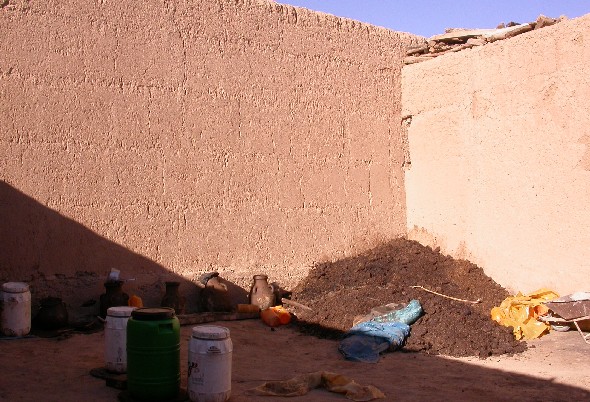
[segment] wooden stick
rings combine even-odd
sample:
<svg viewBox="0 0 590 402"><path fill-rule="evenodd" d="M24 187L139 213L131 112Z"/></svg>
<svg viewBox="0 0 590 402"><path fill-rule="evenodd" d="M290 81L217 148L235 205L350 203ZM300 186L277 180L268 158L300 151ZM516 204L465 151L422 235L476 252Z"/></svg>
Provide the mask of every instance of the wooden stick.
<svg viewBox="0 0 590 402"><path fill-rule="evenodd" d="M243 313L221 312L201 312L203 313L182 314L176 315L181 325L190 325L199 324L218 321L230 321L248 319L258 318L260 316L259 312L253 313Z"/></svg>
<svg viewBox="0 0 590 402"><path fill-rule="evenodd" d="M482 300L478 298L477 300L473 301L457 298L439 293L425 288L422 286L416 285L410 287L415 288L419 288L430 293L443 297L453 300L458 301L470 303L474 304L481 303Z"/></svg>
<svg viewBox="0 0 590 402"><path fill-rule="evenodd" d="M301 308L310 311L314 311L311 308L300 303L290 300L291 299L282 298L281 300L283 304L291 305L292 306Z"/></svg>

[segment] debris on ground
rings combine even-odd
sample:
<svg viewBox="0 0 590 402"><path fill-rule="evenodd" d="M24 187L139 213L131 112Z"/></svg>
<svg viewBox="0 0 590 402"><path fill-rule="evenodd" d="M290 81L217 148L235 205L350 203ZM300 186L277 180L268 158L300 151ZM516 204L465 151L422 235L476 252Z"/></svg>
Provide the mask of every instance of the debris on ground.
<svg viewBox="0 0 590 402"><path fill-rule="evenodd" d="M554 313L558 316L564 319L569 320L577 319L585 317L590 317L590 292L578 292L561 297L555 298L546 303L546 306Z"/></svg>
<svg viewBox="0 0 590 402"><path fill-rule="evenodd" d="M578 331L586 343L590 345L590 292L577 292L565 296L554 299L546 303L549 313L539 318L554 329L560 331L567 331L573 327ZM584 331L589 332L585 335Z"/></svg>
<svg viewBox="0 0 590 402"><path fill-rule="evenodd" d="M289 324L291 320L291 314L284 307L280 306L275 306L262 310L260 313L260 317L265 324L271 327L277 327L283 325Z"/></svg>
<svg viewBox="0 0 590 402"><path fill-rule="evenodd" d="M286 381L273 381L267 382L255 388L248 390L246 394L261 396L273 396L290 397L306 395L311 390L317 388L324 388L328 391L343 394L349 399L356 401L370 401L376 399L382 399L386 397L379 389L371 385L364 386L345 376L327 371L320 371L316 372L303 374Z"/></svg>
<svg viewBox="0 0 590 402"><path fill-rule="evenodd" d="M402 351L418 352L459 357L464 356L478 356L483 358L494 355L519 353L526 350L526 343L515 340L511 328L501 326L489 318L490 310L510 295L507 291L485 274L481 268L468 261L454 259L415 241L400 238L385 243L356 256L336 261L316 264L305 278L292 291L291 299L312 309L298 311L295 323L301 332L323 338L340 339L353 325L357 316L364 316L375 307L393 303L407 303L414 299L419 301L425 313L411 327L411 332ZM474 301L480 299L480 303L467 303L450 299L413 287L417 284L434 292Z"/></svg>
<svg viewBox="0 0 590 402"><path fill-rule="evenodd" d="M516 296L510 296L503 300L499 307L492 308L491 313L491 318L498 323L507 327L512 327L515 338L519 340L523 338L528 340L537 338L550 331L552 326L538 319L549 312L548 307L543 303L560 297L557 293L548 289L540 289L536 291L526 295L519 292Z"/></svg>

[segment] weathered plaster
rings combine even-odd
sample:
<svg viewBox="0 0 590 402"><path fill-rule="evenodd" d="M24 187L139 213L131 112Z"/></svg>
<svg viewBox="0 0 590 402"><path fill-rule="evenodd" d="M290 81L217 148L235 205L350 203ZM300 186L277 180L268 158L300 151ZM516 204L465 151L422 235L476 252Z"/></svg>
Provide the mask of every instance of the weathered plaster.
<svg viewBox="0 0 590 402"><path fill-rule="evenodd" d="M440 247L442 251L460 258L467 258L483 267L489 276L512 290L532 291L540 287L551 287L563 293L589 289L590 267L590 172L588 168L588 128L590 124L590 73L590 15L478 48L459 52L430 61L404 67L402 75L403 115L413 116L408 130L411 164L406 173L409 236Z"/></svg>

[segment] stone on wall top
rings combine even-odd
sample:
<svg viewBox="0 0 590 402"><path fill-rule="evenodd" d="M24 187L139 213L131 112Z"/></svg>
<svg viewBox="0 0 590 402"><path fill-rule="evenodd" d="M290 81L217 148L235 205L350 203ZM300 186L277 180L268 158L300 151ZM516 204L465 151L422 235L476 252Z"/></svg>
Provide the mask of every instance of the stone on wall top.
<svg viewBox="0 0 590 402"><path fill-rule="evenodd" d="M404 60L405 65L412 64L428 60L440 56L444 54L451 53L509 38L529 31L538 29L555 24L568 18L564 16L555 19L540 15L536 21L523 24L519 24L512 22L505 24L501 24L495 29L463 29L451 28L446 30L444 34L437 35L433 36L419 45L412 47L407 50L407 56Z"/></svg>

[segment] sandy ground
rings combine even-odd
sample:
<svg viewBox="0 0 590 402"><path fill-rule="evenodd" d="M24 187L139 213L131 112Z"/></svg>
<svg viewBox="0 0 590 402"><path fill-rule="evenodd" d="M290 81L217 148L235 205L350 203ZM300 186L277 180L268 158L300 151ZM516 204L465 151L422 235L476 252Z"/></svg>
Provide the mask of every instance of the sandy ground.
<svg viewBox="0 0 590 402"><path fill-rule="evenodd" d="M471 401L475 400L570 401L590 400L590 361L588 357L590 345L585 343L579 333L572 331L565 333L554 332L529 344L534 347L519 355L495 357L485 360L474 358L449 358L413 353L396 352L385 354L376 365L345 361L337 350L338 342L303 335L288 326L272 330L258 320L248 320L216 323L230 329L234 346L231 401L339 401L348 400L343 396L320 389L312 390L305 396L289 398L252 396L246 395L245 391L269 380L285 380L300 374L318 371L330 371L349 376L362 385L373 384L387 395L386 400L398 401L435 400ZM89 375L91 369L103 366L104 331L91 334L75 334L65 339L47 338L29 338L12 340L0 339L0 364L2 371L0 390L0 401L116 401L120 390L105 386L105 381ZM192 326L182 326L181 331L181 361L187 361L189 340ZM182 387L186 386L186 365L182 364Z"/></svg>

